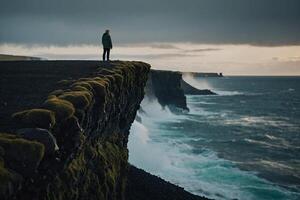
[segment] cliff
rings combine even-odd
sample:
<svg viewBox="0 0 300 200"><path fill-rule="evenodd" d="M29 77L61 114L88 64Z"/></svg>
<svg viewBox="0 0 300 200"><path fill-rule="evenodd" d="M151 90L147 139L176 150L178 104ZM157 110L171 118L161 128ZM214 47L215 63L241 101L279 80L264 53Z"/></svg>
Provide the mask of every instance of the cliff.
<svg viewBox="0 0 300 200"><path fill-rule="evenodd" d="M10 55L4 54L0 54L0 61L9 61L24 60L28 60L26 61L33 60L41 60L41 58L35 57L26 56Z"/></svg>
<svg viewBox="0 0 300 200"><path fill-rule="evenodd" d="M182 77L184 73L173 71L151 70L149 76L149 78L147 82L145 91L146 95L150 100L156 98L159 104L163 107L168 106L171 111L175 112L189 110L187 106L186 99L186 95L215 95L217 94L208 89L200 90L192 86L184 81Z"/></svg>
<svg viewBox="0 0 300 200"><path fill-rule="evenodd" d="M128 181L127 185L126 194L127 199L132 200L208 200L207 198L201 197L190 193L186 191L182 188L168 182L158 177L145 172L144 170L137 168L133 166L130 166L129 169Z"/></svg>
<svg viewBox="0 0 300 200"><path fill-rule="evenodd" d="M188 110L188 108L186 102L186 98L184 94L184 92L181 87L182 74L178 72L169 71L155 70L151 70L147 84L146 91L146 95L150 97L155 97L162 107L168 106L171 110L178 109L184 110Z"/></svg>
<svg viewBox="0 0 300 200"><path fill-rule="evenodd" d="M130 126L136 116L136 112L143 97L150 66L141 62L125 62L117 61L108 63L95 61L14 61L7 62L1 61L0 67L0 199L106 199L125 199L129 200L148 199L164 200L169 199L206 199L189 193L182 188L165 181L144 171L128 165L128 154L127 143ZM152 86L146 88L146 93L155 96L154 91L158 94L162 104L186 107L185 97L180 86L181 75L177 72L159 72L149 75L148 87L155 80L155 91ZM164 96L168 93L175 98L168 99ZM164 84L164 80L169 80L169 85ZM163 90L158 89L163 86Z"/></svg>
<svg viewBox="0 0 300 200"><path fill-rule="evenodd" d="M206 89L200 90L190 85L182 79L181 80L181 87L184 92L184 94L191 95L215 95L217 94L211 91L212 90Z"/></svg>
<svg viewBox="0 0 300 200"><path fill-rule="evenodd" d="M134 119L144 94L144 87L146 83L150 66L140 62L113 62L109 65L102 64L93 75L88 77L61 81L57 90L52 91L40 106L18 112L13 115L13 121L11 128L5 127L11 134L0 133L0 199L108 199L124 199L126 185L128 165L127 161L128 157L127 143L130 126Z"/></svg>
<svg viewBox="0 0 300 200"><path fill-rule="evenodd" d="M219 73L209 72L211 73L207 72L183 72L183 74L186 74L191 75L195 77L223 77L223 73L221 73L223 72Z"/></svg>

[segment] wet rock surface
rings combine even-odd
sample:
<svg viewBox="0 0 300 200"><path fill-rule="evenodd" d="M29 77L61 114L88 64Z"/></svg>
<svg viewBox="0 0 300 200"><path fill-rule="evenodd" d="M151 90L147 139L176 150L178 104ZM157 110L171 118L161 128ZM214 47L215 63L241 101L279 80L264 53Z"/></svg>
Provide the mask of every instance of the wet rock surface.
<svg viewBox="0 0 300 200"><path fill-rule="evenodd" d="M18 129L16 132L17 135L27 140L35 141L39 142L44 145L45 149L45 154L51 155L55 153L55 152L59 150L55 137L53 136L51 132L45 129L37 128L25 128L23 129Z"/></svg>
<svg viewBox="0 0 300 200"><path fill-rule="evenodd" d="M144 171L144 170L137 168L133 166L130 166L129 169L127 185L126 190L126 199L129 200L141 200L139 199L148 200L203 200L207 200L207 198L197 196L187 192L182 188L168 182L158 177Z"/></svg>
<svg viewBox="0 0 300 200"><path fill-rule="evenodd" d="M151 74L150 74L148 83L147 84L146 92L148 96L154 96L158 101L161 105L163 107L167 106L171 108L176 108L184 110L188 110L188 108L186 102L186 98L184 94L184 92L181 87L182 74L178 72L165 71L157 70L151 70Z"/></svg>
<svg viewBox="0 0 300 200"><path fill-rule="evenodd" d="M184 94L191 95L215 95L217 94L208 89L203 89L201 90L194 87L189 84L182 79L181 80L181 88L183 89L184 93Z"/></svg>

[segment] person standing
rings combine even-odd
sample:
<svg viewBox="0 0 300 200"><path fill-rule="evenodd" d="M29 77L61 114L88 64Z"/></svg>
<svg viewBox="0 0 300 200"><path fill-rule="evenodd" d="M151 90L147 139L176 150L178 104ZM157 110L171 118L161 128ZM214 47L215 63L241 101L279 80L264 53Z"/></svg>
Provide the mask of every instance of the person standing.
<svg viewBox="0 0 300 200"><path fill-rule="evenodd" d="M103 53L103 61L105 61L105 57L106 55L106 60L109 61L110 51L112 48L112 43L111 38L109 33L111 32L108 30L106 30L104 34L102 36Z"/></svg>

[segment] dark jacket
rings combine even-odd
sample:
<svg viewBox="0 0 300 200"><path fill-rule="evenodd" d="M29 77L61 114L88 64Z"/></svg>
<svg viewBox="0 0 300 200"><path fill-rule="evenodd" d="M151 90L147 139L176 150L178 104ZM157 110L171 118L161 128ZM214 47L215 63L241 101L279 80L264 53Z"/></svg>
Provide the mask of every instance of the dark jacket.
<svg viewBox="0 0 300 200"><path fill-rule="evenodd" d="M112 43L110 35L108 33L104 33L102 37L102 42L103 48L107 48L112 49Z"/></svg>

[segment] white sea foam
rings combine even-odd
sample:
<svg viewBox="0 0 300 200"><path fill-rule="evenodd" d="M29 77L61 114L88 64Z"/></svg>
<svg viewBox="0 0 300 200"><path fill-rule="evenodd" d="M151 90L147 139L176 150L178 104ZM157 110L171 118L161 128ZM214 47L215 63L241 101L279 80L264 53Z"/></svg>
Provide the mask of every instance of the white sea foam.
<svg viewBox="0 0 300 200"><path fill-rule="evenodd" d="M188 137L179 129L171 128L167 130L160 128L160 125L167 121L177 121L189 119L186 114L181 115L174 115L167 109L163 110L155 100L151 102L143 102L142 107L145 112L142 116L142 123L135 121L131 128L128 145L129 151L129 162L152 173L180 186L193 193L215 199L241 199L248 200L257 199L257 196L250 191L255 189L255 187L260 188L261 192L272 190L280 192L281 189L274 187L266 181L259 178L254 174L242 171L235 167L231 162L219 158L216 153L208 149L203 149L202 153L198 154L193 153L193 148L187 141L198 141L202 138L197 139ZM173 133L175 137L167 137Z"/></svg>
<svg viewBox="0 0 300 200"><path fill-rule="evenodd" d="M193 154L183 153L185 149L186 153L191 147L185 144L171 143L160 143L154 144L149 141L143 148L142 152L143 157L142 162L137 163L130 159L130 162L167 180L184 187L188 190L194 193L198 194L203 195L203 191L207 191L207 195L216 199L220 199L220 196L225 197L225 199L229 199L234 198L240 196L238 191L233 193L229 194L229 192L232 188L219 187L217 183L208 181L204 174L210 173L211 170L221 170L215 167L223 163L218 163L218 159L214 153L210 151L198 156L192 155ZM200 178L198 174L204 173L203 180L199 179ZM134 154L130 154L131 157Z"/></svg>
<svg viewBox="0 0 300 200"><path fill-rule="evenodd" d="M205 78L201 79L202 80L197 79L190 74L184 74L182 78L183 80L192 86L196 88L201 90L206 89L208 89L218 94L218 96L228 96L237 95L241 95L244 93L237 91L223 91L213 87L212 85L205 80Z"/></svg>
<svg viewBox="0 0 300 200"><path fill-rule="evenodd" d="M286 89L279 91L279 93L291 93L295 91L295 89L293 88L290 88Z"/></svg>
<svg viewBox="0 0 300 200"><path fill-rule="evenodd" d="M157 121L164 121L175 120L179 118L173 114L172 113L168 107L169 106L165 106L164 108L159 104L157 99L155 98L151 98L151 99L146 96L143 100L141 104L143 111L143 112L139 114L145 118L149 118L153 121L159 120Z"/></svg>
<svg viewBox="0 0 300 200"><path fill-rule="evenodd" d="M288 127L293 128L294 126L295 125L288 122L287 123L284 119L280 118L265 116L239 116L241 117L230 119L228 119L224 120L224 124L230 125L234 125L253 126L263 126L282 127Z"/></svg>
<svg viewBox="0 0 300 200"><path fill-rule="evenodd" d="M272 135L266 134L265 136L270 139L273 140L278 140L282 138L278 138Z"/></svg>
<svg viewBox="0 0 300 200"><path fill-rule="evenodd" d="M210 116L218 115L218 113L216 112L212 112L208 111L203 108L194 106L195 105L189 105L190 110L189 113L190 114L196 115L200 115L209 117Z"/></svg>
<svg viewBox="0 0 300 200"><path fill-rule="evenodd" d="M253 139L245 138L244 140L249 143L251 143L261 145L267 147L267 146L277 148L283 148L284 146L276 144L269 143L264 141L255 140Z"/></svg>
<svg viewBox="0 0 300 200"><path fill-rule="evenodd" d="M282 163L268 160L260 160L260 163L268 167L271 167L275 169L286 170L284 171L289 170L294 170L293 168Z"/></svg>
<svg viewBox="0 0 300 200"><path fill-rule="evenodd" d="M286 139L278 137L272 136L274 135L265 134L265 138L266 137L271 140L280 144L285 147L292 148L300 148L300 147L295 147L290 145L290 144Z"/></svg>
<svg viewBox="0 0 300 200"><path fill-rule="evenodd" d="M198 101L197 104L211 105L215 105L216 103L205 101Z"/></svg>
<svg viewBox="0 0 300 200"><path fill-rule="evenodd" d="M271 140L270 142L257 140L253 139L245 138L245 141L251 143L261 145L265 147L271 147L281 149L285 148L294 149L300 149L300 147L295 146L291 145L290 144L289 142L282 138L278 138L267 134L265 136Z"/></svg>
<svg viewBox="0 0 300 200"><path fill-rule="evenodd" d="M164 150L160 148L161 147L156 144L151 142L148 133L149 135L148 129L142 124L136 121L135 120L133 124L132 125L129 137L128 147L129 149L129 162L138 166L146 170L153 172L157 172L161 170L164 166L169 165L170 161L168 157L165 155Z"/></svg>
<svg viewBox="0 0 300 200"><path fill-rule="evenodd" d="M182 78L185 82L198 89L213 89L213 87L206 81L201 81L201 82L194 77L190 74L184 74L182 77Z"/></svg>

